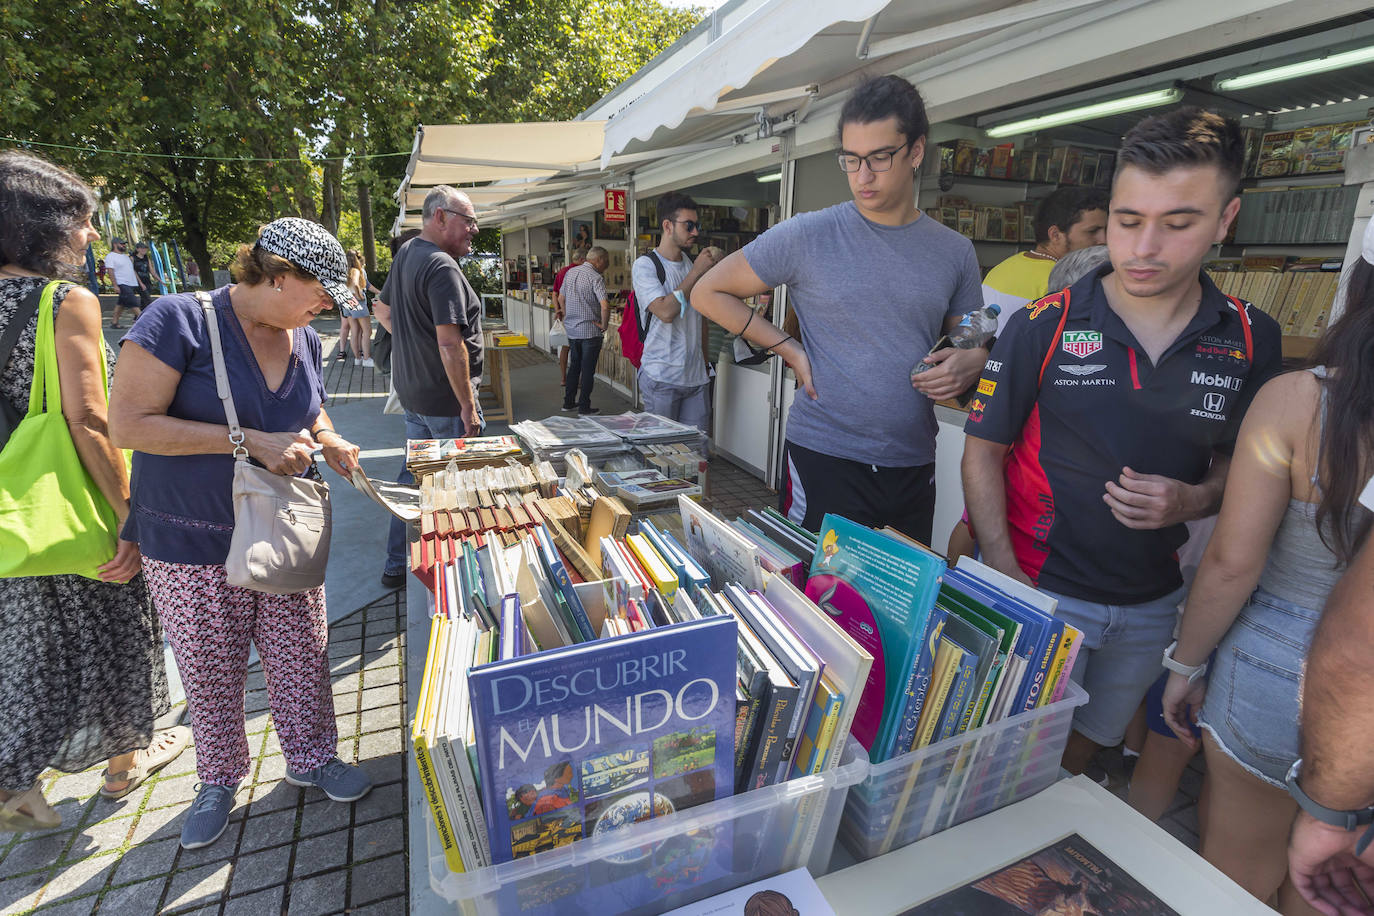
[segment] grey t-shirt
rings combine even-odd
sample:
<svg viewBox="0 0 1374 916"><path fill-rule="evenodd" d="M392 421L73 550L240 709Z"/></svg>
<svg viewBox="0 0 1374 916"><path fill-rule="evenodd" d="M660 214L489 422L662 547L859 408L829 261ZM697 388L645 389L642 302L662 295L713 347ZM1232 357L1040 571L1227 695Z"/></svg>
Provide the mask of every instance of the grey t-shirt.
<svg viewBox="0 0 1374 916"><path fill-rule="evenodd" d="M788 285L788 302L797 314L818 400L798 391L789 415L786 438L797 445L828 455L885 467L918 466L934 462L936 425L932 401L911 387L910 370L939 338L945 317L963 315L982 306L980 273L971 241L924 214L905 227L882 226L863 218L852 201L791 218L770 229L743 249L744 257L762 281L771 286Z"/></svg>
<svg viewBox="0 0 1374 916"><path fill-rule="evenodd" d="M451 387L439 353L435 329L438 324L458 325L467 347L470 374L475 384L483 370L482 313L481 301L464 276L453 257L425 239L417 237L406 243L398 252L379 298L392 309L393 344L392 359L392 381L403 407L425 416L460 416L462 407Z"/></svg>

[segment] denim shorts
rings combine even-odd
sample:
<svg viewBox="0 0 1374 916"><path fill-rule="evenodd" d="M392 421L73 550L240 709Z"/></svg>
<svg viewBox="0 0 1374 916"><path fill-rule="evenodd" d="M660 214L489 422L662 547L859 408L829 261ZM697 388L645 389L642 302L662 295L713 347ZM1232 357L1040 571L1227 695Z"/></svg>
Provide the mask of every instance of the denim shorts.
<svg viewBox="0 0 1374 916"><path fill-rule="evenodd" d="M1162 653L1172 639L1179 606L1187 591L1181 587L1170 594L1151 601L1129 606L1100 604L1047 591L1059 600L1055 616L1083 632L1084 638L1071 676L1089 695L1089 701L1075 711L1072 729L1102 746L1114 746L1123 740L1126 728L1149 688L1162 671Z"/></svg>
<svg viewBox="0 0 1374 916"><path fill-rule="evenodd" d="M1257 589L1220 643L1199 721L1228 755L1250 773L1281 789L1287 772L1299 754L1299 704L1301 671L1321 613Z"/></svg>

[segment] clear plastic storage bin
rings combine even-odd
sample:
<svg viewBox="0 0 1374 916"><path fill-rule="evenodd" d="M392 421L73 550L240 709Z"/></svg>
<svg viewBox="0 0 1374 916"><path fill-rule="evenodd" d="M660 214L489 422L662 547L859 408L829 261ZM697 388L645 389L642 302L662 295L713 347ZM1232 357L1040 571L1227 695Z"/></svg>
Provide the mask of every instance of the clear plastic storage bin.
<svg viewBox="0 0 1374 916"><path fill-rule="evenodd" d="M434 891L466 914L533 914L614 916L618 914L657 914L803 865L822 875L828 868L847 793L868 774L867 752L851 736L839 766L827 772L725 798L517 860L463 873L450 872L426 805L430 883Z"/></svg>
<svg viewBox="0 0 1374 916"><path fill-rule="evenodd" d="M1078 684L1070 682L1061 700L945 740L918 751L872 765L866 779L849 792L840 833L843 842L856 859L864 861L1037 793L1056 781L1075 708L1087 702L1088 696Z"/></svg>

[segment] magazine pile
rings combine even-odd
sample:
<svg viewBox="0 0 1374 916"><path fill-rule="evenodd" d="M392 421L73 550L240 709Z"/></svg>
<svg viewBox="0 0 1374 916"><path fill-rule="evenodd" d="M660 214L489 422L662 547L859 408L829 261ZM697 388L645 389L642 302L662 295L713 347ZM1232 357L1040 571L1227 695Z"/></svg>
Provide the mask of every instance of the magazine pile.
<svg viewBox="0 0 1374 916"><path fill-rule="evenodd" d="M496 531L421 524L442 547L428 549L435 608L412 735L417 765L448 868L459 873L524 858L743 792L836 767L875 660L784 576L765 571L756 545L690 499L680 498L676 516L642 521L629 533L629 513L607 496L594 502L588 522L575 534L553 519ZM636 846L600 858L574 877L513 883L502 911L555 912L588 893L612 913L646 902L694 898L739 884L739 874L768 874L800 858L815 840L819 819L803 817L782 825L762 815L746 831L736 823L694 828L674 842Z"/></svg>

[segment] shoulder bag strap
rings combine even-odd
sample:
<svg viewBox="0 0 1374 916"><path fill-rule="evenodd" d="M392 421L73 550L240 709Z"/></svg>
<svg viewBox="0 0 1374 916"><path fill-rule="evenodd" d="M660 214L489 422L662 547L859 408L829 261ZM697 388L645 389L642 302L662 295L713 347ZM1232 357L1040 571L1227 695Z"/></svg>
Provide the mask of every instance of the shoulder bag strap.
<svg viewBox="0 0 1374 916"><path fill-rule="evenodd" d="M245 436L239 425L224 359L216 310L210 294L198 291L195 295L205 314L211 344L217 393L222 401L229 430L229 440L235 447L232 454L236 461L246 461L249 456L244 444Z"/></svg>
<svg viewBox="0 0 1374 916"><path fill-rule="evenodd" d="M61 281L50 281L39 289L38 317L35 340L34 370L31 384L28 416L36 416L46 412L61 414L62 408L59 373L56 356L55 337L55 321L52 310L52 302L56 288L61 285Z"/></svg>

